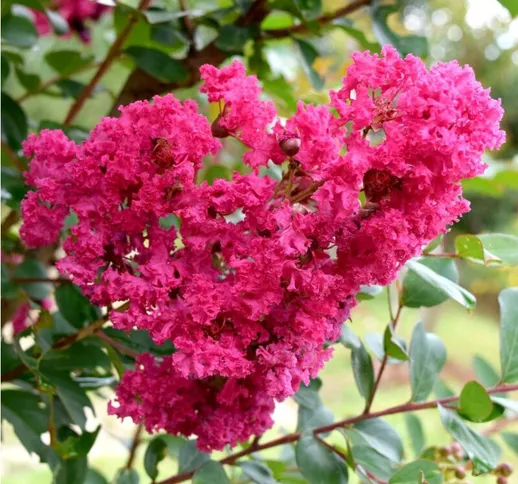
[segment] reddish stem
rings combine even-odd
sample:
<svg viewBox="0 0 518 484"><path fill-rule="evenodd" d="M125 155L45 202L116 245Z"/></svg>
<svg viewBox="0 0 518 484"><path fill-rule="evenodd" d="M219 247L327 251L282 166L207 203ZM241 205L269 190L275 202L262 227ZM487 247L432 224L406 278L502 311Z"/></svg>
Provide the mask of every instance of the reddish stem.
<svg viewBox="0 0 518 484"><path fill-rule="evenodd" d="M338 428L342 428L362 421L385 416L434 408L458 400L459 396L453 396L432 401L416 403L410 402L383 410L366 414L362 414L357 416L339 421L332 424L316 428L312 431L315 435L332 431ZM220 464L232 464L240 458L255 452L294 442L300 438L301 433L292 433L284 436L256 446L252 450L250 447L220 460ZM174 484L186 481L193 476L194 471L180 474L159 482L158 484ZM518 391L518 384L511 385L507 384L503 384L486 390L489 394Z"/></svg>
<svg viewBox="0 0 518 484"><path fill-rule="evenodd" d="M99 67L96 73L85 88L84 88L76 101L71 107L64 122L64 126L70 126L83 106L86 101L90 96L96 86L100 81L111 65L117 58L125 42L133 29L139 18L140 12L147 10L151 3L151 0L140 0L137 10L131 13L125 27L120 33L110 48L106 57Z"/></svg>
<svg viewBox="0 0 518 484"><path fill-rule="evenodd" d="M388 356L389 355L385 354L382 361L372 390L370 395L366 402L365 408L364 410L364 414L368 414L371 408L374 399L376 394L388 361ZM396 314L392 322L394 330L398 323L401 313L403 306L399 304Z"/></svg>

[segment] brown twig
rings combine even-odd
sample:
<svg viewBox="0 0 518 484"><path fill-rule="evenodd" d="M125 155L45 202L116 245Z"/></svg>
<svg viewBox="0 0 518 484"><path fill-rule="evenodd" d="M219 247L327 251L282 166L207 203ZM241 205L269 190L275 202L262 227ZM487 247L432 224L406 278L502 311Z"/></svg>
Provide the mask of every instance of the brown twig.
<svg viewBox="0 0 518 484"><path fill-rule="evenodd" d="M68 79L73 76L85 71L92 69L100 65L97 63L93 63L86 66L83 66L75 71L66 76L60 75L55 76L50 78L46 81L39 85L35 90L26 92L24 95L20 96L17 100L18 103L21 103L31 97L42 93L48 88L60 81Z"/></svg>
<svg viewBox="0 0 518 484"><path fill-rule="evenodd" d="M194 26L190 17L186 14L181 18L181 22L188 37L190 42L190 52L193 52L195 48L194 45ZM179 4L180 8L184 13L189 10L187 0L179 0Z"/></svg>
<svg viewBox="0 0 518 484"><path fill-rule="evenodd" d="M324 15L318 18L314 21L321 26L327 25L337 19L350 14L358 10L363 7L371 4L373 0L356 0L330 14ZM271 29L263 30L263 34L266 39L281 38L288 37L294 35L308 32L308 27L303 24L281 29Z"/></svg>
<svg viewBox="0 0 518 484"><path fill-rule="evenodd" d="M191 87L200 80L199 67L206 63L217 66L230 56L230 52L224 52L216 46L215 42L211 42L204 48L198 51L190 52L187 57L179 61L189 74L183 81L164 83L138 68L131 73L119 95L113 105L109 115L118 116L118 107L139 100L149 99L154 95L186 87ZM235 25L241 27L259 25L270 12L266 0L256 0L247 12L236 21ZM316 21L322 25L326 25L336 19L350 14L364 6L369 5L372 0L357 0L344 7L330 14L320 17ZM260 34L265 40L272 39L277 39L299 33L303 33L307 31L305 24L284 29L267 30Z"/></svg>
<svg viewBox="0 0 518 484"><path fill-rule="evenodd" d="M6 236L9 232L12 226L16 224L19 220L20 219L20 215L18 211L16 210L11 210L4 220L1 225L1 233L2 237Z"/></svg>
<svg viewBox="0 0 518 484"><path fill-rule="evenodd" d="M147 10L152 0L140 0L139 4L136 10L131 12L125 27L120 33L110 48L104 60L100 65L96 73L82 91L75 103L71 107L64 122L64 126L70 126L73 121L96 86L120 53L121 49L126 41L139 18L140 12Z"/></svg>
<svg viewBox="0 0 518 484"><path fill-rule="evenodd" d="M518 423L518 415L507 418L505 418L496 422L492 425L481 432L484 435L490 435L500 431L501 430L509 425L515 424Z"/></svg>
<svg viewBox="0 0 518 484"><path fill-rule="evenodd" d="M136 453L138 447L141 442L141 435L143 431L143 424L139 424L136 429L133 437L128 458L125 468L127 469L131 469L133 465L135 459Z"/></svg>
<svg viewBox="0 0 518 484"><path fill-rule="evenodd" d="M2 141L1 142L1 147L2 149L13 166L15 168L21 173L23 173L24 172L26 168L20 159L17 155L9 146L6 142Z"/></svg>
<svg viewBox="0 0 518 484"><path fill-rule="evenodd" d="M64 284L72 284L73 282L72 280L64 278L57 278L57 279L42 277L15 277L11 279L12 282L20 284L35 283L41 283Z"/></svg>
<svg viewBox="0 0 518 484"><path fill-rule="evenodd" d="M384 372L388 361L388 354L385 354L384 356L377 374L373 388L366 402L364 410L364 414L368 414L370 411L372 405ZM403 306L399 303L396 313L392 322L393 328L395 329L398 323L402 310Z"/></svg>
<svg viewBox="0 0 518 484"><path fill-rule="evenodd" d="M336 422L335 423L313 429L315 435L329 432L341 428L366 420L397 414L435 408L440 405L447 404L458 400L459 396L453 396L427 402L413 403L414 402L407 403L376 412L363 414ZM254 452L260 451L278 446L295 442L300 438L301 433L295 432L256 446L254 449L248 448L224 458L219 461L222 464L234 464L237 460ZM159 482L158 484L176 484L190 479L195 471L191 471L180 474ZM486 390L489 394L518 391L518 384L503 384Z"/></svg>
<svg viewBox="0 0 518 484"><path fill-rule="evenodd" d="M52 345L51 349L65 349L77 342L96 333L108 320L110 316L107 315L93 322L89 325L81 329L77 332L59 339ZM13 369L2 373L1 378L2 382L12 381L28 370L27 365L21 364ZM122 311L129 307L129 301L115 310Z"/></svg>
<svg viewBox="0 0 518 484"><path fill-rule="evenodd" d="M119 342L110 337L103 331L99 331L96 336L118 350L119 352L124 354L133 358L137 358L140 354L139 352L125 346Z"/></svg>

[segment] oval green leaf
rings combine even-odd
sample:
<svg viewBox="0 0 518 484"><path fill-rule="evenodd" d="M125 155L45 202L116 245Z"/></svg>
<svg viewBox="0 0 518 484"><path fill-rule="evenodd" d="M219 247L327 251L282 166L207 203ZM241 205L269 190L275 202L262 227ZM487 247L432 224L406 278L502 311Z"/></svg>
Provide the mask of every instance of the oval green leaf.
<svg viewBox="0 0 518 484"><path fill-rule="evenodd" d="M469 381L464 387L461 392L459 400L460 403L459 412L464 418L474 422L480 422L485 420L491 413L493 409L493 404L489 395L483 386L476 381Z"/></svg>

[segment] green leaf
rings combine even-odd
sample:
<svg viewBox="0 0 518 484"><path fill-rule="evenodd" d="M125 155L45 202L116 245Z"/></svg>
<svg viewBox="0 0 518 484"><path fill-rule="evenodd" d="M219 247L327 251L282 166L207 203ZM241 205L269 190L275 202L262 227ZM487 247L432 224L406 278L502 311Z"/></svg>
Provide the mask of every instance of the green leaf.
<svg viewBox="0 0 518 484"><path fill-rule="evenodd" d="M209 185L212 185L216 179L221 179L232 180L232 174L231 170L227 167L222 165L211 165L206 168L203 179L208 182Z"/></svg>
<svg viewBox="0 0 518 484"><path fill-rule="evenodd" d="M444 427L450 434L459 443L474 465L474 475L489 472L497 467L499 458L498 449L490 440L473 431L453 412L439 405L438 407L442 423Z"/></svg>
<svg viewBox="0 0 518 484"><path fill-rule="evenodd" d="M24 72L21 68L16 68L15 71L18 79L21 85L29 92L34 90L40 85L41 81L40 77L38 75Z"/></svg>
<svg viewBox="0 0 518 484"><path fill-rule="evenodd" d="M501 435L504 441L510 448L512 450L518 455L518 433L504 432Z"/></svg>
<svg viewBox="0 0 518 484"><path fill-rule="evenodd" d="M462 389L459 400L460 402L459 413L468 420L475 422L480 422L485 420L491 413L493 409L493 404L489 395L483 386L479 383L475 381L470 381Z"/></svg>
<svg viewBox="0 0 518 484"><path fill-rule="evenodd" d="M157 478L158 474L158 464L166 457L167 453L167 443L159 436L150 441L147 447L144 457L144 467L147 474L153 481Z"/></svg>
<svg viewBox="0 0 518 484"><path fill-rule="evenodd" d="M196 440L187 440L180 449L178 458L179 468L179 473L189 472L194 470L202 466L202 465L210 460L210 455L206 453L199 451L196 447Z"/></svg>
<svg viewBox="0 0 518 484"><path fill-rule="evenodd" d="M414 454L416 457L420 455L425 446L425 437L421 422L419 418L415 414L405 413L404 416L406 426L408 434L409 434L412 447Z"/></svg>
<svg viewBox="0 0 518 484"><path fill-rule="evenodd" d="M371 53L375 53L380 51L382 46L377 42L371 42L366 36L364 31L353 27L349 19L341 17L335 20L330 24L330 27L338 27L340 28L349 35L358 41L359 45L363 48L370 51Z"/></svg>
<svg viewBox="0 0 518 484"><path fill-rule="evenodd" d="M313 20L321 14L322 10L322 0L294 0L296 5L298 9L306 20Z"/></svg>
<svg viewBox="0 0 518 484"><path fill-rule="evenodd" d="M20 48L30 48L36 43L38 38L36 29L30 20L25 17L12 15L11 14L4 16L1 20L1 35L5 42Z"/></svg>
<svg viewBox="0 0 518 484"><path fill-rule="evenodd" d="M53 470L53 479L52 484L76 484L83 483L86 476L88 465L86 455L81 457L68 459L60 459L57 465Z"/></svg>
<svg viewBox="0 0 518 484"><path fill-rule="evenodd" d="M506 398L495 396L491 396L491 401L509 410L514 414L518 414L518 401L514 400L515 399Z"/></svg>
<svg viewBox="0 0 518 484"><path fill-rule="evenodd" d="M384 342L384 338L382 334L378 333L369 333L365 335L365 341L367 345L370 350L379 361L383 360L385 356ZM398 364L403 361L389 356L388 364ZM404 344L403 340L398 338L398 340L402 345Z"/></svg>
<svg viewBox="0 0 518 484"><path fill-rule="evenodd" d="M88 469L86 474L84 484L108 484L108 482L106 478L98 471L92 468L91 468L89 469Z"/></svg>
<svg viewBox="0 0 518 484"><path fill-rule="evenodd" d="M490 364L489 362L479 355L475 355L473 359L473 366L477 380L481 382L483 386L488 388L493 386L497 384L500 379L497 373Z"/></svg>
<svg viewBox="0 0 518 484"><path fill-rule="evenodd" d="M313 410L317 408L323 404L318 394L319 391L322 385L322 381L317 377L310 382L308 386L301 384L298 391L293 397L293 398L299 405Z"/></svg>
<svg viewBox="0 0 518 484"><path fill-rule="evenodd" d="M14 276L17 278L47 278L48 276L45 268L41 262L34 259L25 259L21 264L17 266L14 272ZM29 296L37 301L45 299L52 292L52 284L44 282L32 282L28 283L21 283L20 285Z"/></svg>
<svg viewBox="0 0 518 484"><path fill-rule="evenodd" d="M322 405L312 410L302 406L299 407L297 425L297 432L305 431L305 430L328 425L334 422L334 417L331 411L323 405Z"/></svg>
<svg viewBox="0 0 518 484"><path fill-rule="evenodd" d="M369 300L373 299L377 296L383 292L383 287L378 285L367 286L363 285L361 286L360 287L360 291L356 296L358 300Z"/></svg>
<svg viewBox="0 0 518 484"><path fill-rule="evenodd" d="M292 113L296 110L296 100L293 91L293 86L289 83L281 76L274 79L262 79L263 87L264 92L274 99L277 105L282 108L287 112ZM278 166L274 165L272 166L276 167Z"/></svg>
<svg viewBox="0 0 518 484"><path fill-rule="evenodd" d="M351 352L351 363L356 384L358 388L360 395L366 399L369 398L373 388L374 382L374 372L372 360L364 345L362 343L359 348L354 348Z"/></svg>
<svg viewBox="0 0 518 484"><path fill-rule="evenodd" d="M437 290L444 295L454 300L468 309L473 309L476 303L476 299L471 293L448 278L441 275L429 267L429 263L421 261L410 260L406 264L410 272L415 274L422 281L414 280L413 284L417 283L423 286L423 282ZM409 283L407 277L405 278L403 292L402 303L410 307L426 306L431 305L436 305L438 302L432 301L435 304L430 304L430 295L428 294L423 298L417 300L421 303L416 305L415 293L413 298L410 299L410 305L408 296L409 290ZM407 296L405 299L405 287Z"/></svg>
<svg viewBox="0 0 518 484"><path fill-rule="evenodd" d="M47 407L44 407L41 399L34 394L25 391L13 390L2 390L1 395L1 411L2 418L9 422L13 427L15 433L22 444L26 448L29 453L35 452L44 463L47 459L48 449L41 439L41 434L45 433L48 429L49 415Z"/></svg>
<svg viewBox="0 0 518 484"><path fill-rule="evenodd" d="M391 461L397 463L401 461L403 454L403 445L399 436L392 426L386 422L378 418L374 418L356 423L352 427L344 429L345 435L351 439L354 445L367 445L371 447L377 452Z"/></svg>
<svg viewBox="0 0 518 484"><path fill-rule="evenodd" d="M220 49L227 52L238 53L243 52L244 45L250 40L252 34L249 28L236 26L235 25L227 24L222 27L219 32L219 35L215 41L215 45Z"/></svg>
<svg viewBox="0 0 518 484"><path fill-rule="evenodd" d="M348 484L348 472L344 462L328 449L316 440L311 429L303 432L295 447L296 462L302 474L307 480L309 484Z"/></svg>
<svg viewBox="0 0 518 484"><path fill-rule="evenodd" d="M55 33L59 36L63 35L69 32L69 26L67 21L56 11L46 9L45 13Z"/></svg>
<svg viewBox="0 0 518 484"><path fill-rule="evenodd" d="M71 50L62 50L58 51L52 51L45 55L45 59L48 65L54 70L63 76L68 76L89 65L93 61L93 56L85 56L82 52Z"/></svg>
<svg viewBox="0 0 518 484"><path fill-rule="evenodd" d="M58 442L55 448L57 454L61 457L67 459L74 459L79 457L88 455L95 442L95 441L101 428L99 425L94 432L88 432L84 431L80 436L69 436L62 442Z"/></svg>
<svg viewBox="0 0 518 484"><path fill-rule="evenodd" d="M71 419L75 423L84 431L86 423L86 416L84 410L85 406L93 410L93 406L85 392L66 372L52 371L45 370L42 374L50 383L56 387L56 393Z"/></svg>
<svg viewBox="0 0 518 484"><path fill-rule="evenodd" d="M2 108L1 113L2 137L6 139L8 145L16 151L21 147L21 142L27 137L28 131L27 118L25 113L18 103L9 96L3 92L1 94L1 102Z"/></svg>
<svg viewBox="0 0 518 484"><path fill-rule="evenodd" d="M380 5L376 3L371 9L371 13L373 22L373 31L377 39L381 45L391 44L403 55L412 53L420 57L425 57L428 53L428 43L426 38L414 35L404 36L400 36L391 29L387 23L389 15L398 11L397 7L393 5Z"/></svg>
<svg viewBox="0 0 518 484"><path fill-rule="evenodd" d="M277 482L274 478L271 470L268 466L261 462L255 461L245 461L241 463L240 462L240 466L246 476L253 482L257 484L276 484ZM229 482L227 481L221 481L224 482Z"/></svg>
<svg viewBox="0 0 518 484"><path fill-rule="evenodd" d="M426 400L430 394L437 380L438 376L446 361L446 350L444 344L436 335L426 332L422 323L418 323L413 332L411 341L409 354L410 358L410 375L412 394L411 401L418 402Z"/></svg>
<svg viewBox="0 0 518 484"><path fill-rule="evenodd" d="M353 459L356 465L365 470L384 480L388 480L392 474L395 467L395 464L390 460L380 454L369 445L352 445L352 453Z"/></svg>
<svg viewBox="0 0 518 484"><path fill-rule="evenodd" d="M384 352L389 356L395 358L399 360L406 361L409 359L404 343L400 339L396 337L393 326L391 322L387 327L384 333L383 343L384 345Z"/></svg>
<svg viewBox="0 0 518 484"><path fill-rule="evenodd" d="M10 64L7 57L3 54L1 54L1 67L0 71L1 75L1 81L2 85L5 82L9 75L10 71Z"/></svg>
<svg viewBox="0 0 518 484"><path fill-rule="evenodd" d="M63 79L56 82L55 84L60 90L62 96L66 98L66 97L70 97L76 99L77 99L85 87L85 84L74 80L68 79Z"/></svg>
<svg viewBox="0 0 518 484"><path fill-rule="evenodd" d="M295 43L298 48L302 62L302 66L305 73L312 85L314 89L318 90L322 89L324 85L324 81L316 71L313 67L314 61L319 57L319 53L315 47L307 41L299 39L294 39Z"/></svg>
<svg viewBox="0 0 518 484"><path fill-rule="evenodd" d="M134 469L130 469L124 468L119 470L114 480L114 484L139 484L139 473Z"/></svg>
<svg viewBox="0 0 518 484"><path fill-rule="evenodd" d="M428 484L443 484L443 477L439 466L434 462L427 460L417 460L406 465L394 473L390 479L388 484L415 484L419 482L423 482L425 479ZM418 481L420 477L422 481Z"/></svg>
<svg viewBox="0 0 518 484"><path fill-rule="evenodd" d="M510 14L513 18L517 16L518 14L518 2L515 0L498 0L502 6L503 6L508 10Z"/></svg>
<svg viewBox="0 0 518 484"><path fill-rule="evenodd" d="M487 266L500 264L502 261L492 253L485 249L480 239L474 235L463 234L456 237L455 244L456 254L460 257L474 262L483 264Z"/></svg>
<svg viewBox="0 0 518 484"><path fill-rule="evenodd" d="M87 323L95 320L101 316L100 312L95 306L91 305L88 299L83 295L78 287L72 284L60 284L57 288L55 292L56 303L61 314L70 324L76 328L81 328Z"/></svg>
<svg viewBox="0 0 518 484"><path fill-rule="evenodd" d="M172 22L168 23L162 23L151 26L150 37L152 41L168 46L168 52L176 52L186 47L189 43L189 39L184 36L181 32L175 29L176 25ZM151 11L146 12L151 14Z"/></svg>
<svg viewBox="0 0 518 484"><path fill-rule="evenodd" d="M412 271L408 271L403 280L403 286L401 302L404 306L417 308L422 306L427 307L431 307L440 304L448 299L448 296L430 284L423 282L422 278L417 274ZM431 269L438 274L456 283L458 282L459 276L457 268L453 260L437 258L422 258L419 262Z"/></svg>
<svg viewBox="0 0 518 484"><path fill-rule="evenodd" d="M339 340L341 344L342 344L347 348L351 350L360 348L361 344L360 340L352 330L349 324L345 323L342 327L341 331L341 335Z"/></svg>
<svg viewBox="0 0 518 484"><path fill-rule="evenodd" d="M499 296L501 330L500 328L500 350L502 377L502 382L513 382L518 380L518 287L504 289Z"/></svg>
<svg viewBox="0 0 518 484"><path fill-rule="evenodd" d="M133 59L136 65L152 76L164 82L182 82L187 80L189 75L187 69L183 66L181 62L168 56L167 54L158 50L145 47L133 46L126 49L125 53Z"/></svg>
<svg viewBox="0 0 518 484"><path fill-rule="evenodd" d="M485 249L495 256L502 260L502 264L507 265L518 265L518 237L510 234L493 233L489 234L481 234L477 236L482 242Z"/></svg>
<svg viewBox="0 0 518 484"><path fill-rule="evenodd" d="M23 177L19 171L7 166L1 166L1 183L2 193L1 195L2 203L15 210L19 209L20 203L23 200L29 188L25 185Z"/></svg>

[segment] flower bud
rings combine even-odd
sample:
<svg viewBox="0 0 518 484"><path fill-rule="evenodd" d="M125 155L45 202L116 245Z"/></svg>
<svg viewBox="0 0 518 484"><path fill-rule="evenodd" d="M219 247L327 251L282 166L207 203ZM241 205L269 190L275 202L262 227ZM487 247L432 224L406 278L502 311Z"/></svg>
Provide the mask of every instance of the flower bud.
<svg viewBox="0 0 518 484"><path fill-rule="evenodd" d="M301 139L296 135L294 135L281 140L279 144L281 150L286 156L291 157L295 156L299 151L301 144Z"/></svg>
<svg viewBox="0 0 518 484"><path fill-rule="evenodd" d="M459 466L455 468L455 470L454 474L457 479L462 479L466 477L466 471L464 467L460 466Z"/></svg>
<svg viewBox="0 0 518 484"><path fill-rule="evenodd" d="M211 129L212 135L216 138L225 138L229 136L230 134L229 130L225 127L220 124L220 119L221 121L222 114L219 114L217 118L215 119L211 125Z"/></svg>
<svg viewBox="0 0 518 484"><path fill-rule="evenodd" d="M502 476L498 477L498 478L496 482L498 484L508 484L508 479L506 477Z"/></svg>
<svg viewBox="0 0 518 484"><path fill-rule="evenodd" d="M513 473L513 467L510 463L506 462L502 462L497 468L497 471L501 476L508 477Z"/></svg>

